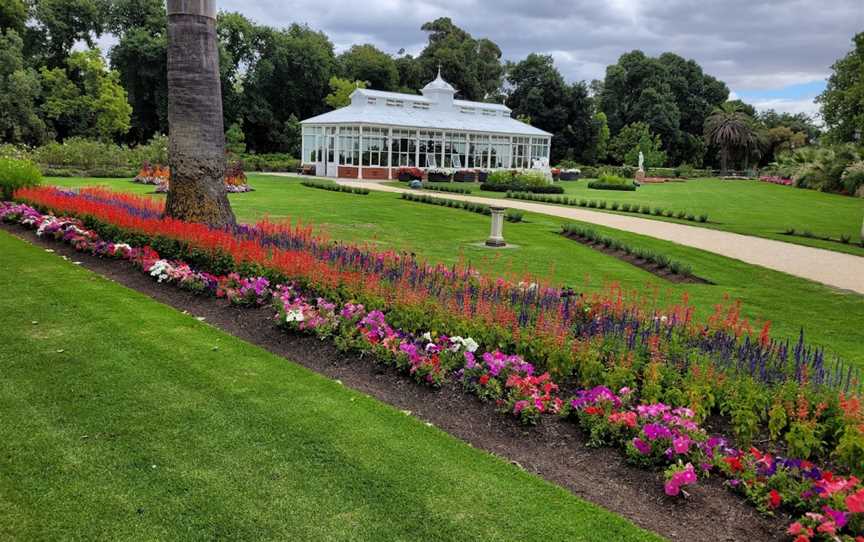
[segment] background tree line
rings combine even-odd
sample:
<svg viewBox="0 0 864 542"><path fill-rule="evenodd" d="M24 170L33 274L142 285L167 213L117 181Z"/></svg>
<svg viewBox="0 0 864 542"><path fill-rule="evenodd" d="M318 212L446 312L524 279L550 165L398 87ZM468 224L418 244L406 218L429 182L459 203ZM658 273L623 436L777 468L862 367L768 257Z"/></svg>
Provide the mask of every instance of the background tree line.
<svg viewBox="0 0 864 542"><path fill-rule="evenodd" d="M730 102L727 84L704 72L696 62L668 52L653 58L638 50L623 54L600 81L567 83L549 55L531 54L519 61L503 61L500 48L490 39L476 38L444 17L422 25L428 37L426 46L416 57L401 51L392 56L370 44L358 44L337 55L327 35L299 23L280 30L251 21L240 13L220 13L218 27L224 118L232 148L259 153L299 153L299 120L341 106L356 86L413 93L434 77L439 65L462 99L506 103L517 117L552 133L552 162L570 160L583 164L634 163L640 149L650 166L675 165L747 167L772 162L780 152L803 147L820 137L819 127L806 115L756 111L740 101ZM167 132L166 13L162 0L0 0L0 141L32 145L79 136L133 145L149 141L154 135ZM861 97L847 87L861 84L853 76L835 75L822 98L829 138L845 142L861 135L852 128L862 115ZM118 41L107 53L107 62L94 46L96 38L110 32ZM855 71L854 50L852 58L834 65L836 73ZM717 138L717 133L739 136Z"/></svg>

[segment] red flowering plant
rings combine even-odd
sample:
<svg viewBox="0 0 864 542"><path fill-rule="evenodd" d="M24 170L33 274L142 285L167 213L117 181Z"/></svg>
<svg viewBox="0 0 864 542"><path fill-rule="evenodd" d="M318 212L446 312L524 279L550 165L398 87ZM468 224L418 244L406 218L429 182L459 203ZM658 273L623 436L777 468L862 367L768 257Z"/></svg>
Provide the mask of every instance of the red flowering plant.
<svg viewBox="0 0 864 542"><path fill-rule="evenodd" d="M635 431L637 420L636 413L626 408L632 396L629 388L621 388L619 396L603 385L588 389L579 391L576 396L569 401L561 412L562 416L574 418L577 422L588 434L588 445L596 447L616 444L627 439L629 434Z"/></svg>
<svg viewBox="0 0 864 542"><path fill-rule="evenodd" d="M475 353L477 347L476 343L469 344L463 353L464 365L456 376L465 389L476 395L483 400L500 400L504 395L507 381L511 375L529 376L535 372L532 364L525 362L521 356L505 354L499 350L484 353L478 357Z"/></svg>
<svg viewBox="0 0 864 542"><path fill-rule="evenodd" d="M243 278L237 273L232 273L220 279L217 292L217 296L227 298L232 304L249 307L256 306L263 306L270 300L272 293L269 280L265 277Z"/></svg>
<svg viewBox="0 0 864 542"><path fill-rule="evenodd" d="M563 402L557 395L558 385L553 382L548 372L538 376L528 374L522 375L513 372L506 381L506 396L498 401L499 406L501 411L511 413L519 418L525 424L536 424L544 413L558 414L564 406Z"/></svg>

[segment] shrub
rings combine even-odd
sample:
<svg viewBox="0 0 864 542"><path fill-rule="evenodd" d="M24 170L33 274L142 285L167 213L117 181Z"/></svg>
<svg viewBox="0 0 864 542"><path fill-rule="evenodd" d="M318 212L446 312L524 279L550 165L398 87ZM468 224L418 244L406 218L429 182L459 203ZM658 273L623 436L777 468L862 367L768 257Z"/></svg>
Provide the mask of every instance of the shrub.
<svg viewBox="0 0 864 542"><path fill-rule="evenodd" d="M631 205L628 203L624 203L623 205L622 203L621 210L624 212L630 212L631 210Z"/></svg>
<svg viewBox="0 0 864 542"><path fill-rule="evenodd" d="M842 181L844 189L849 195L858 195L858 193L864 186L864 160L851 163L844 171L842 175Z"/></svg>
<svg viewBox="0 0 864 542"><path fill-rule="evenodd" d="M41 173L38 167L34 163L29 160L22 160L11 158L0 158L0 191L4 200L11 200L13 196L13 192L19 188L37 186L41 181Z"/></svg>
<svg viewBox="0 0 864 542"><path fill-rule="evenodd" d="M649 215L651 211L650 207L646 205L644 205L640 207L639 212L642 214Z"/></svg>
<svg viewBox="0 0 864 542"><path fill-rule="evenodd" d="M509 222L515 223L523 221L523 217L524 215L522 211L512 209L508 209L506 212L505 219Z"/></svg>
<svg viewBox="0 0 864 542"><path fill-rule="evenodd" d="M127 147L79 137L70 138L62 143L52 142L36 149L32 153L32 157L45 174L64 176L67 171L70 175L116 177L133 177L141 163L168 164L168 140L166 136L156 135L147 144L134 147Z"/></svg>
<svg viewBox="0 0 864 542"><path fill-rule="evenodd" d="M610 207L612 211L613 210L616 211L618 210L620 206L618 202L613 202Z"/></svg>
<svg viewBox="0 0 864 542"><path fill-rule="evenodd" d="M612 175L603 175L598 180L589 182L587 187L592 189L609 190L636 191L636 186L633 182L618 176Z"/></svg>
<svg viewBox="0 0 864 542"><path fill-rule="evenodd" d="M655 207L653 210L653 214L656 216L662 216L663 212L663 209L659 207Z"/></svg>
<svg viewBox="0 0 864 542"><path fill-rule="evenodd" d="M291 156L290 154L278 153L269 153L267 154L241 154L237 155L237 159L242 162L243 166L247 171L272 172L290 172L297 171L300 166L300 160Z"/></svg>
<svg viewBox="0 0 864 542"><path fill-rule="evenodd" d="M695 170L693 166L687 163L682 163L674 169L674 176L677 178L693 178Z"/></svg>
<svg viewBox="0 0 864 542"><path fill-rule="evenodd" d="M701 214L698 218L699 222L704 223L706 223L708 220L708 215L706 214Z"/></svg>

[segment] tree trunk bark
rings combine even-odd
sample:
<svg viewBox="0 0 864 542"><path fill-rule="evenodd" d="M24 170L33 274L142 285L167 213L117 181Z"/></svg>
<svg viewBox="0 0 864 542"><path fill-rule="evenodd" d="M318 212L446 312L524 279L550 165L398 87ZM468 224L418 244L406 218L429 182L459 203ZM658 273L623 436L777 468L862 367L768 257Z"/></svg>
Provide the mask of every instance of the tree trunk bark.
<svg viewBox="0 0 864 542"><path fill-rule="evenodd" d="M224 184L225 151L222 104L216 31L216 15L215 0L167 0L168 26L168 101L170 185L166 205L166 215L183 220L221 226L235 222Z"/></svg>

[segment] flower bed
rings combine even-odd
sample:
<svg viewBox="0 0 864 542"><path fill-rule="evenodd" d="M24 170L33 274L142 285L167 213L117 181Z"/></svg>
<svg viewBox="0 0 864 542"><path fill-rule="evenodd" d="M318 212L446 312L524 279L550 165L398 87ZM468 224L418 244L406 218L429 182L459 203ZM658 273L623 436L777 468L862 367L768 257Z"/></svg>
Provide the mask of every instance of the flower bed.
<svg viewBox="0 0 864 542"><path fill-rule="evenodd" d="M758 179L762 182L766 182L786 186L794 186L794 181L790 178L786 178L774 175L776 176L763 176Z"/></svg>
<svg viewBox="0 0 864 542"><path fill-rule="evenodd" d="M421 169L414 167L400 167L397 171L397 176L398 180L405 182L416 180L422 180L423 176L423 172Z"/></svg>
<svg viewBox="0 0 864 542"><path fill-rule="evenodd" d="M684 494L688 485L710 473L727 478L731 487L768 512L777 507L802 516L790 529L811 539L829 539L832 531L847 541L861 526L864 489L858 479L815 468L814 460L830 457L834 464L860 472L864 466L864 425L856 371L838 361L827 363L822 352L799 341L793 344L770 340L768 326L754 334L736 306L720 307L707 322L697 323L687 302L664 309L645 310L617 289L589 298L546 286L486 278L470 268L432 266L393 253L372 253L313 236L308 228L264 222L223 231L161 218L162 202L100 190L73 192L43 188L19 190L18 197L58 212L77 214L81 219L56 219L19 205L3 204L0 219L25 225L99 255L129 258L165 282L187 282L203 292L215 292L251 304L265 303L275 290L281 325L329 336L342 348L369 352L423 383L437 386L450 379L528 423L554 412L576 420L595 443L621 447L633 463L668 468L667 492ZM731 447L731 439L714 440L700 424L711 415L724 415L740 448ZM794 460L748 446L758 436L779 444ZM581 389L572 400L562 396L557 385L565 389Z"/></svg>

